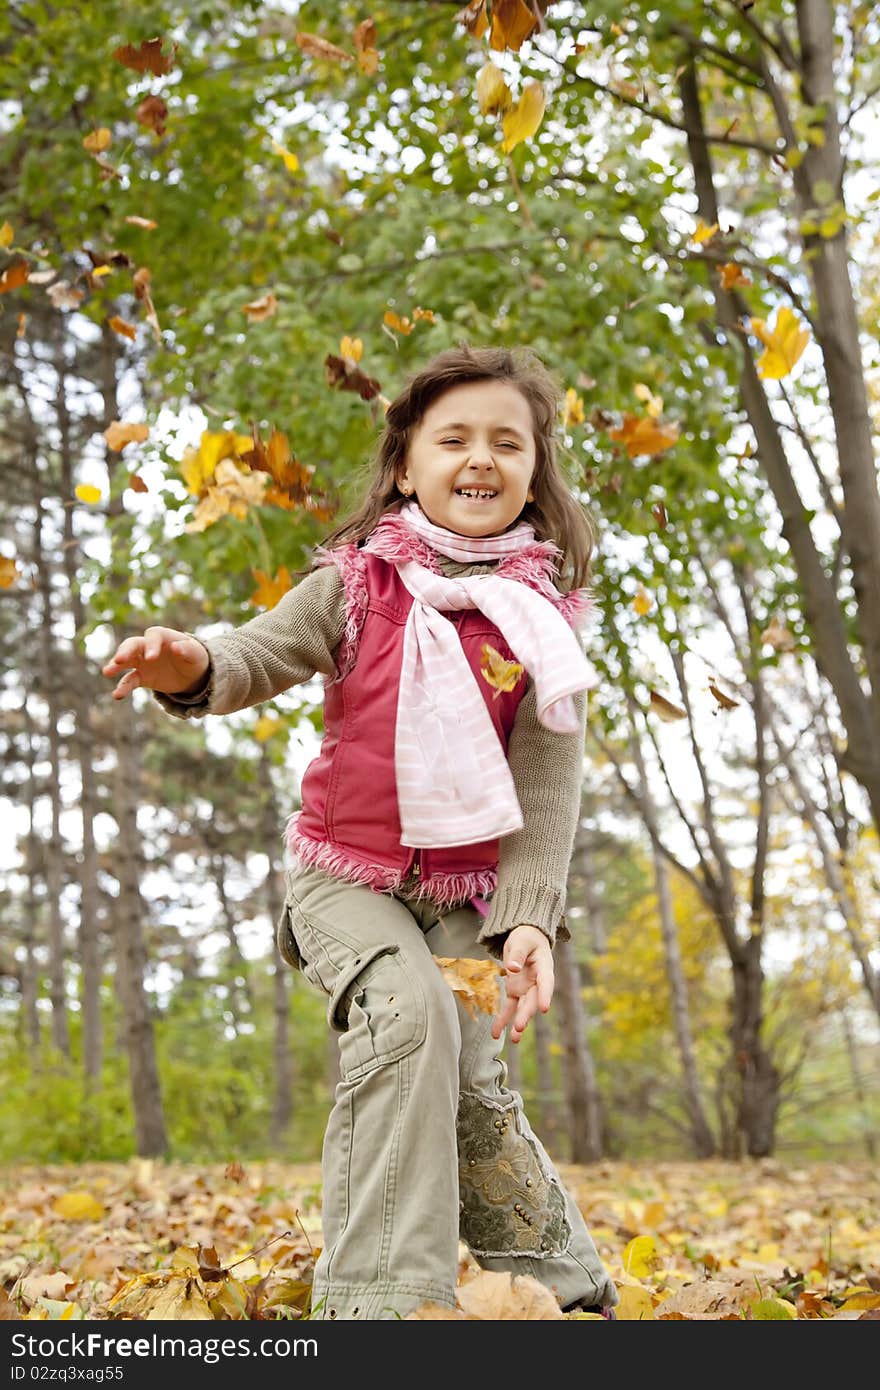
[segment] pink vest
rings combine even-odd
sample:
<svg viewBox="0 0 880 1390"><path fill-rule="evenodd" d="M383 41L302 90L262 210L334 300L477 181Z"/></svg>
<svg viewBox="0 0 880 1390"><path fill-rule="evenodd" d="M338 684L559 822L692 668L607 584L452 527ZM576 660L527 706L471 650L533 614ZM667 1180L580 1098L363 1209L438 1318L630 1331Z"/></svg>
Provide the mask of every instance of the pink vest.
<svg viewBox="0 0 880 1390"><path fill-rule="evenodd" d="M330 551L318 550L318 563L338 565L345 591L346 631L336 655L337 673L325 681L324 708L325 733L319 754L308 766L301 785L302 809L289 820L285 836L292 855L301 862L380 891L394 892L407 879L407 895L446 905L492 894L497 882L499 839L457 847L415 849L402 845L394 765L395 726L404 629L413 598L397 575L396 563L410 558L441 574L437 554L391 512L384 515L372 534L369 553L350 543ZM483 643L490 643L506 660L517 660L495 625L478 608L443 613L457 627L461 643L505 753L527 679L525 672L513 690L497 694L480 673ZM573 627L577 627L591 604L584 589L561 595L551 581L559 548L545 540L499 562L493 573L528 584L549 598Z"/></svg>

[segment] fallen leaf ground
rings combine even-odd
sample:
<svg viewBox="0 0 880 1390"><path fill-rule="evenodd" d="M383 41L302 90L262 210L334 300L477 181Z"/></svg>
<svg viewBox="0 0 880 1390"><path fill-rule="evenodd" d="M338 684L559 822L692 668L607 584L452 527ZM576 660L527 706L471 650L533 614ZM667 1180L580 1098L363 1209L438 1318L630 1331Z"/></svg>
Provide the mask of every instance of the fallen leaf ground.
<svg viewBox="0 0 880 1390"><path fill-rule="evenodd" d="M0 1317L10 1319L202 1318L297 1319L310 1316L311 1271L320 1242L320 1171L318 1165L186 1165L137 1159L127 1164L0 1168ZM575 1196L620 1293L619 1319L880 1318L880 1176L870 1164L788 1166L769 1160L743 1163L604 1163L590 1167L560 1166L563 1179ZM445 1316L523 1319L562 1315L504 1281L486 1279L462 1247L458 1310Z"/></svg>

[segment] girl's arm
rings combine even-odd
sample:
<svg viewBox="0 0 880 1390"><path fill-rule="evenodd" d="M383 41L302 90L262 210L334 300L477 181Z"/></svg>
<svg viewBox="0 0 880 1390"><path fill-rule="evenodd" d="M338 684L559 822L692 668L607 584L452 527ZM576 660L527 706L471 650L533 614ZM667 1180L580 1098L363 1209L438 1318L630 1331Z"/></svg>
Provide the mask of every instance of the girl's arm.
<svg viewBox="0 0 880 1390"><path fill-rule="evenodd" d="M557 934L566 939L569 934L562 921L566 900L568 873L580 811L583 776L587 695L583 690L573 696L579 727L577 733L561 734L547 729L538 720L534 681L530 680L517 712L508 747L508 759L524 821L523 829L500 838L497 887L478 939L500 959L506 937L515 926L527 924L540 928L554 945Z"/></svg>
<svg viewBox="0 0 880 1390"><path fill-rule="evenodd" d="M185 719L209 714L226 714L258 704L319 673L333 676L335 669L334 652L344 636L345 622L344 592L338 568L334 564L314 570L284 596L274 608L227 634L198 640L208 652L209 662L202 686L189 695L172 694L153 689L154 696L168 713Z"/></svg>

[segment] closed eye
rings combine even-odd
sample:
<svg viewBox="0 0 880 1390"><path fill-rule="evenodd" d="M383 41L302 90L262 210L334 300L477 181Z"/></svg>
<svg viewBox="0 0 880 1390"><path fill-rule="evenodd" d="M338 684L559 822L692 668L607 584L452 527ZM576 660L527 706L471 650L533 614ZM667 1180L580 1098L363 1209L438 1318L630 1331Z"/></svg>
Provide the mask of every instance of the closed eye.
<svg viewBox="0 0 880 1390"><path fill-rule="evenodd" d="M460 444L464 441L456 438L448 438L441 441L442 444ZM518 445L512 441L502 441L501 443L502 447L518 449Z"/></svg>

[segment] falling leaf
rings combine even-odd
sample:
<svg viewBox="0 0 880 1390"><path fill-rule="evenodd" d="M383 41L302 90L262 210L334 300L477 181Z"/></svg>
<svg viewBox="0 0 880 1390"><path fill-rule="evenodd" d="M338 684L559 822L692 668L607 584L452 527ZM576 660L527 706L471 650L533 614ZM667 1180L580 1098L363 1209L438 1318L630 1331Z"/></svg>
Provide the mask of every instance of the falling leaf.
<svg viewBox="0 0 880 1390"><path fill-rule="evenodd" d="M261 502L268 479L264 473L242 472L231 459L225 458L218 463L215 472L215 483L209 487L205 496L199 501L193 518L185 527L186 532L201 532L224 516L230 513L238 519L244 519L250 507Z"/></svg>
<svg viewBox="0 0 880 1390"><path fill-rule="evenodd" d="M512 691L524 674L524 666L514 661L507 661L491 644L485 643L481 647L482 657L480 672L487 684L495 689L493 700L497 699L502 692Z"/></svg>
<svg viewBox="0 0 880 1390"><path fill-rule="evenodd" d="M721 690L711 678L708 683L708 688L719 704L724 709L732 709L738 707L740 702L728 696Z"/></svg>
<svg viewBox="0 0 880 1390"><path fill-rule="evenodd" d="M435 311L423 309L416 306L413 310L413 321L424 320L431 323L436 323Z"/></svg>
<svg viewBox="0 0 880 1390"><path fill-rule="evenodd" d="M775 616L760 635L760 641L764 644L769 645L779 652L789 652L795 650L796 642L792 632Z"/></svg>
<svg viewBox="0 0 880 1390"><path fill-rule="evenodd" d="M150 292L151 273L147 267L141 266L132 277L132 283L136 297L144 304L147 318L153 329L157 342L161 345L161 331Z"/></svg>
<svg viewBox="0 0 880 1390"><path fill-rule="evenodd" d="M719 229L719 224L715 223L709 226L700 218L698 225L691 238L692 241L698 244L702 244L707 242L713 238Z"/></svg>
<svg viewBox="0 0 880 1390"><path fill-rule="evenodd" d="M361 360L363 352L363 344L361 339L345 336L341 339L340 348L340 355L351 362L356 363Z"/></svg>
<svg viewBox="0 0 880 1390"><path fill-rule="evenodd" d="M52 1208L55 1213L67 1220L101 1221L104 1216L104 1208L90 1192L79 1190L62 1194L52 1203ZM97 497L82 500L99 500L100 490L93 488L86 488L84 484L82 489L97 493ZM76 493L80 494L81 488L77 488Z"/></svg>
<svg viewBox="0 0 880 1390"><path fill-rule="evenodd" d="M158 223L153 220L136 215L130 215L125 217L125 222L148 230L157 229Z"/></svg>
<svg viewBox="0 0 880 1390"><path fill-rule="evenodd" d="M653 605L653 598L649 592L640 584L632 601L632 607L641 617L649 612Z"/></svg>
<svg viewBox="0 0 880 1390"><path fill-rule="evenodd" d="M126 484L128 488L137 493L146 493L150 490L138 473L130 473Z"/></svg>
<svg viewBox="0 0 880 1390"><path fill-rule="evenodd" d="M736 288L747 286L752 284L751 280L735 262L727 262L718 269L722 288L726 291Z"/></svg>
<svg viewBox="0 0 880 1390"><path fill-rule="evenodd" d="M634 393L646 406L647 414L653 419L658 418L662 413L663 402L661 397L654 394L646 384L639 382L634 385Z"/></svg>
<svg viewBox="0 0 880 1390"><path fill-rule="evenodd" d="M673 446L677 441L679 434L679 427L675 422L662 425L648 416L638 416L624 412L622 425L618 428L609 429L608 434L612 440L624 442L629 457L636 457L642 455L653 456L663 452Z"/></svg>
<svg viewBox="0 0 880 1390"><path fill-rule="evenodd" d="M132 340L136 339L136 326L129 323L118 316L113 316L108 319L108 324L115 332Z"/></svg>
<svg viewBox="0 0 880 1390"><path fill-rule="evenodd" d="M302 51L309 56L333 62L349 62L353 61L351 54L322 38L316 35L300 31L295 34L295 42Z"/></svg>
<svg viewBox="0 0 880 1390"><path fill-rule="evenodd" d="M21 338L25 335L27 319L27 315L21 311L17 316L17 324L16 337Z"/></svg>
<svg viewBox="0 0 880 1390"><path fill-rule="evenodd" d="M574 388L568 388L565 393L564 408L564 423L568 428L584 423L585 418L582 398Z"/></svg>
<svg viewBox="0 0 880 1390"><path fill-rule="evenodd" d="M298 156L294 153L289 151L279 143L273 139L271 142L271 146L274 152L280 156L289 172L294 173L298 171L300 166Z"/></svg>
<svg viewBox="0 0 880 1390"><path fill-rule="evenodd" d="M156 95L149 95L140 102L136 110L136 117L139 123L147 129L152 129L159 138L165 134L168 111L166 102L160 97Z"/></svg>
<svg viewBox="0 0 880 1390"><path fill-rule="evenodd" d="M101 489L93 485L85 484L78 484L75 489L75 494L78 499L86 504L95 504L101 500L102 494Z"/></svg>
<svg viewBox="0 0 880 1390"><path fill-rule="evenodd" d="M21 571L15 559L11 557L0 555L0 588L7 589L11 587L16 581Z"/></svg>
<svg viewBox="0 0 880 1390"><path fill-rule="evenodd" d="M261 745L266 742L276 734L286 729L286 724L281 718L265 714L259 718L254 726L254 736Z"/></svg>
<svg viewBox="0 0 880 1390"><path fill-rule="evenodd" d="M541 123L545 107L545 95L541 82L531 81L526 83L517 105L504 115L502 122L503 133L502 150L508 152L533 135Z"/></svg>
<svg viewBox="0 0 880 1390"><path fill-rule="evenodd" d="M0 293L12 291L27 281L29 277L29 271L27 262L19 261L10 266L0 275Z"/></svg>
<svg viewBox="0 0 880 1390"><path fill-rule="evenodd" d="M261 298L244 305L243 312L247 314L252 321L262 321L274 315L278 307L278 300L274 294L268 293Z"/></svg>
<svg viewBox="0 0 880 1390"><path fill-rule="evenodd" d="M475 39L481 39L488 27L488 20L486 16L486 0L470 0L455 16L455 22L463 25Z"/></svg>
<svg viewBox="0 0 880 1390"><path fill-rule="evenodd" d="M251 604L268 609L274 608L279 601L292 587L291 575L285 566L281 566L273 579L266 573L260 569L253 569L252 574L257 581L258 587L251 596Z"/></svg>
<svg viewBox="0 0 880 1390"><path fill-rule="evenodd" d="M281 431L273 429L267 445L263 445L256 424L252 424L253 436L252 447L241 451L241 458L251 469L268 473L272 480L272 486L268 488L263 500L264 504L277 506L290 511L301 509L308 511L320 519L328 511L332 514L326 494L314 489L311 481L313 470L303 465L292 455L286 435Z"/></svg>
<svg viewBox="0 0 880 1390"><path fill-rule="evenodd" d="M236 1161L232 1161L227 1164L224 1172L224 1176L227 1180L235 1182L242 1182L246 1176L246 1171L240 1162Z"/></svg>
<svg viewBox="0 0 880 1390"><path fill-rule="evenodd" d="M512 1275L508 1272L481 1271L458 1290L458 1301L462 1309L469 1317L486 1320L563 1320L564 1316L558 1301L549 1288L529 1275Z"/></svg>
<svg viewBox="0 0 880 1390"><path fill-rule="evenodd" d="M801 328L798 319L792 310L786 306L779 308L774 329L768 330L764 319L749 318L749 328L765 346L765 350L756 363L758 374L763 379L781 379L788 375L802 355L811 336L808 329Z"/></svg>
<svg viewBox="0 0 880 1390"><path fill-rule="evenodd" d="M666 509L663 502L659 501L652 506L652 514L657 522L658 526L660 530L665 530L668 524L668 519Z"/></svg>
<svg viewBox="0 0 880 1390"><path fill-rule="evenodd" d="M111 56L123 65L138 72L150 72L155 76L162 76L171 71L178 46L177 42L173 42L171 52L167 56L162 53L163 38L159 37L144 41L136 48L131 43L116 48Z"/></svg>
<svg viewBox="0 0 880 1390"><path fill-rule="evenodd" d="M523 0L493 0L491 11L491 29L489 41L490 48L497 51L508 49L518 52L522 44L530 35L538 23L536 16Z"/></svg>
<svg viewBox="0 0 880 1390"><path fill-rule="evenodd" d="M510 108L513 98L502 71L490 61L481 68L476 78L476 91L480 112L485 115L506 111Z"/></svg>
<svg viewBox="0 0 880 1390"><path fill-rule="evenodd" d="M91 132L84 137L82 143L85 149L93 153L102 153L107 150L112 142L112 133L109 128L101 127Z"/></svg>
<svg viewBox="0 0 880 1390"><path fill-rule="evenodd" d="M672 722L676 720L688 718L686 711L675 705L664 696L651 689L650 694L650 708L665 722Z"/></svg>
<svg viewBox="0 0 880 1390"><path fill-rule="evenodd" d="M11 224L7 220L0 227L0 247L6 248L14 242L14 230Z"/></svg>
<svg viewBox="0 0 880 1390"><path fill-rule="evenodd" d="M496 1013L499 1006L498 965L493 959L484 961L468 958L447 958L435 955L434 959L448 985L459 996L467 1012L473 1017L480 1011L490 1014Z"/></svg>
<svg viewBox="0 0 880 1390"><path fill-rule="evenodd" d="M381 384L377 379L368 376L356 367L352 367L350 359L344 356L340 358L329 354L325 359L325 367L328 385L343 390L356 392L365 400L373 399L381 391Z"/></svg>
<svg viewBox="0 0 880 1390"><path fill-rule="evenodd" d="M409 335L413 330L414 325L410 319L405 317L401 318L396 312L389 310L384 313L383 322L389 327L405 335Z"/></svg>
<svg viewBox="0 0 880 1390"><path fill-rule="evenodd" d="M371 17L358 23L353 35L359 68L369 77L374 74L378 67L380 56L375 46L377 35L376 27Z"/></svg>
<svg viewBox="0 0 880 1390"><path fill-rule="evenodd" d="M124 449L128 443L141 442L147 439L150 433L149 426L143 423L125 422L114 420L103 433L109 448L118 452Z"/></svg>

